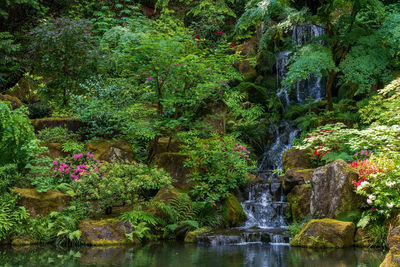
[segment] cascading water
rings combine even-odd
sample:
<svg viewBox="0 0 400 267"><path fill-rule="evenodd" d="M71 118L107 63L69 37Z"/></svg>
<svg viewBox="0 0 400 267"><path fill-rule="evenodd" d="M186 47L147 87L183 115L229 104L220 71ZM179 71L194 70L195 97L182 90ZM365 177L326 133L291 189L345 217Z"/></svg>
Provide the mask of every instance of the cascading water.
<svg viewBox="0 0 400 267"><path fill-rule="evenodd" d="M248 218L244 226L239 228L208 233L197 237L200 243L205 243L213 245L244 244L259 242L274 244L288 244L289 238L285 230L287 223L284 213L287 205L286 200L281 183L278 180L278 176L272 172L282 168L282 158L285 151L291 148L293 140L296 138L300 131L291 123L283 120L278 123L274 124L271 130L271 135L273 140L269 146L265 148L265 152L259 161L258 168L259 176L263 178L264 182L250 185L247 191L248 198L240 203ZM290 51L279 52L276 58L276 67L278 88L283 88L277 94L285 109L291 105L291 103L304 104L310 97L316 100L320 100L324 95L324 86L321 78L312 76L306 81L298 82L296 88L290 91L282 86L282 82L285 78L287 73L287 63L290 56ZM302 24L294 27L292 37L295 45L302 45L324 34L321 28L311 24Z"/></svg>
<svg viewBox="0 0 400 267"><path fill-rule="evenodd" d="M283 120L273 126L272 130L273 142L266 148L264 153L260 160L258 169L260 176L264 178L265 182L251 185L248 191L248 199L242 203L243 208L248 218L245 227L255 227L266 229L276 229L285 228L287 224L285 216L286 201L281 184L278 180L278 177L272 171L282 168L282 158L285 151L291 148L293 140L296 138L300 131L291 123ZM277 54L276 59L276 67L278 88L282 88L277 94L285 109L291 105L291 103L302 104L306 103L308 97L319 101L324 95L324 85L321 77L316 77L312 75L307 81L297 82L297 87L290 91L282 86L282 81L286 78L287 70L287 65L290 55L290 51L284 51ZM312 24L304 24L302 25L296 25L293 30L292 37L294 45L303 45L310 41L319 37L324 33L322 29ZM275 235L276 242L281 243L286 238L280 238L279 235ZM322 43L321 39L317 41Z"/></svg>

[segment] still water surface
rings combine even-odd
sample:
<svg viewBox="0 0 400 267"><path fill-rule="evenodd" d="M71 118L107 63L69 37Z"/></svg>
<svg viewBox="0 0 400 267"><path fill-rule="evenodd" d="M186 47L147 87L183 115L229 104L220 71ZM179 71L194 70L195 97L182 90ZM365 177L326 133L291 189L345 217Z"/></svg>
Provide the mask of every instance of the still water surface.
<svg viewBox="0 0 400 267"><path fill-rule="evenodd" d="M191 244L184 244L172 242L157 244L149 244L139 248L125 247L111 247L97 248L91 247L69 248L57 248L49 246L23 247L0 247L0 266L22 266L26 267L35 266L111 266L178 267L202 266L207 267L236 267L247 266L284 267L288 266L301 267L353 267L373 267L378 266L384 260L385 252L380 249L368 249L354 248L322 250L316 249L293 248L283 245L254 244L223 246L202 246Z"/></svg>

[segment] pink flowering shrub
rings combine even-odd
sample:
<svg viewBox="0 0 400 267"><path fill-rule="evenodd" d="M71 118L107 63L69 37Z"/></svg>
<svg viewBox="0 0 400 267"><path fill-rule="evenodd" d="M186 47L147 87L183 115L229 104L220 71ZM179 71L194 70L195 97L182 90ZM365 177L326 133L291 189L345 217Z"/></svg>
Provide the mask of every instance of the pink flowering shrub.
<svg viewBox="0 0 400 267"><path fill-rule="evenodd" d="M81 153L74 155L72 159L68 160L54 160L52 168L53 172L53 177L63 181L68 182L68 179L71 178L74 180L78 180L84 174L88 173L90 166L92 171L97 174L101 174L99 172L98 164L101 162L95 158L89 151L85 154Z"/></svg>

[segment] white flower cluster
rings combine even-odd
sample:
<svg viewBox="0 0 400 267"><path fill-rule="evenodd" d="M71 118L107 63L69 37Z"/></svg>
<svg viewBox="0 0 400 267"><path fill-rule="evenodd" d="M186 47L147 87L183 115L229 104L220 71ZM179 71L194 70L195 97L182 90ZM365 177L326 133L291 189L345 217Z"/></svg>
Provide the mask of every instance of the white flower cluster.
<svg viewBox="0 0 400 267"><path fill-rule="evenodd" d="M376 198L376 196L371 194L371 195L368 196L367 203L371 205Z"/></svg>
<svg viewBox="0 0 400 267"><path fill-rule="evenodd" d="M387 181L385 182L386 186L391 187L397 184L396 183L395 181Z"/></svg>

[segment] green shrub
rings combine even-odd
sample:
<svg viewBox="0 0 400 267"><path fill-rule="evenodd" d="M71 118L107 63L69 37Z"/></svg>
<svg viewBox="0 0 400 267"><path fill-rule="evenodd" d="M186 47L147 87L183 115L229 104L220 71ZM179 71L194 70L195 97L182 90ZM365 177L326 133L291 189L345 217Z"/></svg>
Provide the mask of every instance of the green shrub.
<svg viewBox="0 0 400 267"><path fill-rule="evenodd" d="M19 170L25 167L31 158L40 151L39 146L39 140L36 139L33 128L27 115L27 109L23 107L15 110L11 111L8 105L0 101L0 165L11 164L16 164Z"/></svg>
<svg viewBox="0 0 400 267"><path fill-rule="evenodd" d="M211 139L203 139L194 138L189 144L185 146L184 152L188 154L188 158L185 162L185 166L191 168L192 172L189 175L190 181L193 185L192 193L196 200L200 200L208 202L216 202L222 200L227 197L240 185L244 183L249 172L254 169L254 163L250 159L250 152L244 147L236 142L232 137L226 136L222 138L214 134Z"/></svg>
<svg viewBox="0 0 400 267"><path fill-rule="evenodd" d="M23 207L17 207L18 200L18 196L14 195L10 193L5 193L0 195L0 240L4 239L15 231L15 228L24 223L29 217L26 211Z"/></svg>
<svg viewBox="0 0 400 267"><path fill-rule="evenodd" d="M53 143L63 143L69 141L74 140L78 138L78 135L70 131L66 128L62 127L56 127L52 128L46 128L38 132L38 137L42 142Z"/></svg>

